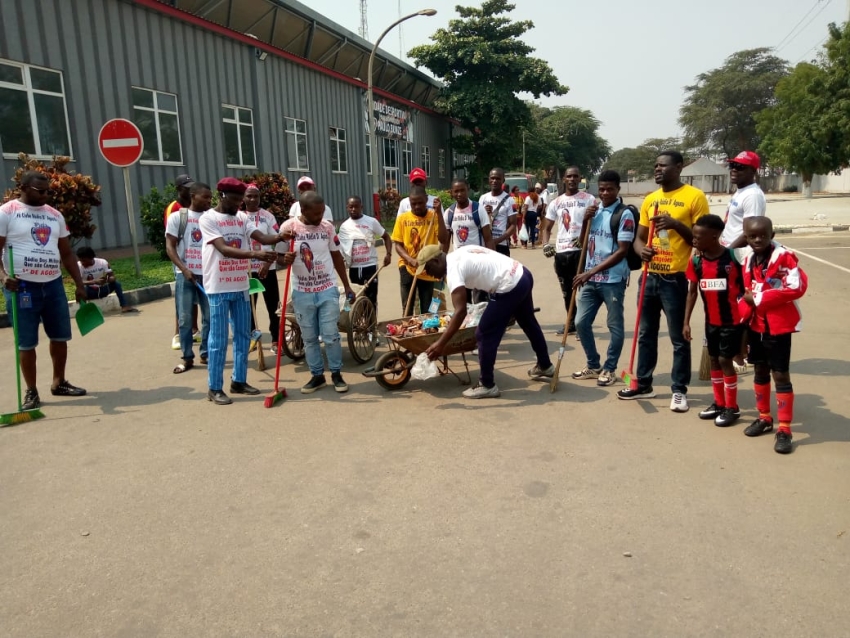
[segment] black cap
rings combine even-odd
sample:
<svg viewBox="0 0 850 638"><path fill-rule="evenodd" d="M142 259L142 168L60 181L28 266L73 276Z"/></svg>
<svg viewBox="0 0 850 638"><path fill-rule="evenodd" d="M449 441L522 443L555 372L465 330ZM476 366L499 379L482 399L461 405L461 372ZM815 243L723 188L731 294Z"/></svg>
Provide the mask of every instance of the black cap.
<svg viewBox="0 0 850 638"><path fill-rule="evenodd" d="M179 188L190 186L195 182L188 174L183 174L176 177L175 182L176 187Z"/></svg>

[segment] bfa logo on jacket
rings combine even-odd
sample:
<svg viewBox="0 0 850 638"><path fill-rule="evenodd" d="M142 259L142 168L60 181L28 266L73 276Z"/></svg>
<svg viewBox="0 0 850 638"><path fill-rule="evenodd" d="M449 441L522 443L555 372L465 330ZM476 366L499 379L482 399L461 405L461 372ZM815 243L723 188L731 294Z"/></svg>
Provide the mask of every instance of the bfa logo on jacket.
<svg viewBox="0 0 850 638"><path fill-rule="evenodd" d="M51 227L45 224L35 224L31 230L31 235L35 243L40 246L45 246L48 242L52 233Z"/></svg>
<svg viewBox="0 0 850 638"><path fill-rule="evenodd" d="M314 256L312 250L307 242L303 242L300 246L299 251L299 255L301 259L308 271L312 273L314 265Z"/></svg>
<svg viewBox="0 0 850 638"><path fill-rule="evenodd" d="M469 228L465 226L459 226L456 231L457 238L460 243L464 243L468 240L469 234Z"/></svg>

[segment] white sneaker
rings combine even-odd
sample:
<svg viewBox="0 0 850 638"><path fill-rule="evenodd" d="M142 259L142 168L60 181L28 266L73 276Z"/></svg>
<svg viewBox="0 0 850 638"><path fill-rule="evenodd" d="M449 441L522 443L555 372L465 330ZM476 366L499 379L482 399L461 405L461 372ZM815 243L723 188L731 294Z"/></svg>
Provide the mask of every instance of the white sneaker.
<svg viewBox="0 0 850 638"><path fill-rule="evenodd" d="M689 407L686 395L681 393L674 393L671 402L670 407L671 411L682 413L689 411Z"/></svg>
<svg viewBox="0 0 850 638"><path fill-rule="evenodd" d="M464 391L463 396L467 398L477 399L488 398L495 398L500 396L500 392L497 386L495 385L490 388L487 388L479 383L474 386Z"/></svg>
<svg viewBox="0 0 850 638"><path fill-rule="evenodd" d="M200 330L193 332L193 342L196 343L201 343L201 334Z"/></svg>
<svg viewBox="0 0 850 638"><path fill-rule="evenodd" d="M179 335L174 335L171 345L172 350L181 350L180 338Z"/></svg>
<svg viewBox="0 0 850 638"><path fill-rule="evenodd" d="M616 376L613 372L603 369L600 373L597 380L597 385L603 387L613 385L616 381Z"/></svg>
<svg viewBox="0 0 850 638"><path fill-rule="evenodd" d="M603 369L594 369L587 366L580 370L575 372L571 375L573 379L580 380L598 379Z"/></svg>
<svg viewBox="0 0 850 638"><path fill-rule="evenodd" d="M541 369L537 363L535 366L527 371L528 377L535 379L551 379L554 375L555 367L552 363L547 369Z"/></svg>
<svg viewBox="0 0 850 638"><path fill-rule="evenodd" d="M740 365L733 361L733 365L736 375L742 375L748 373L748 366L746 362Z"/></svg>

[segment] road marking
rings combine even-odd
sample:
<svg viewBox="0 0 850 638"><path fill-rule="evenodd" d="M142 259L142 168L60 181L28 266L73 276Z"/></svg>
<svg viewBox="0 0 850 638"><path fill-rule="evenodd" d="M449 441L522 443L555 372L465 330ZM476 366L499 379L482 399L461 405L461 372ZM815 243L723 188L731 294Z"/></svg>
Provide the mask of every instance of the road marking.
<svg viewBox="0 0 850 638"><path fill-rule="evenodd" d="M103 140L103 148L111 148L134 147L139 147L139 140L136 138L118 138L116 139L111 139Z"/></svg>
<svg viewBox="0 0 850 638"><path fill-rule="evenodd" d="M845 272L850 274L850 269L843 267L823 259L814 256L798 250L792 249L795 253L803 256L818 262L828 265Z"/></svg>

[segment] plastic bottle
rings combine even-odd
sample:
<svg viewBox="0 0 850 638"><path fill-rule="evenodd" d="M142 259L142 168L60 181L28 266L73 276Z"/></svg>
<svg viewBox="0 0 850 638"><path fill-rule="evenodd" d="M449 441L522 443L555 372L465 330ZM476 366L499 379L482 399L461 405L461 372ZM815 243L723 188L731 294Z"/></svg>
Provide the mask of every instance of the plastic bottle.
<svg viewBox="0 0 850 638"><path fill-rule="evenodd" d="M668 231L665 229L657 231L656 236L658 238L661 249L667 251L671 250L671 248Z"/></svg>

